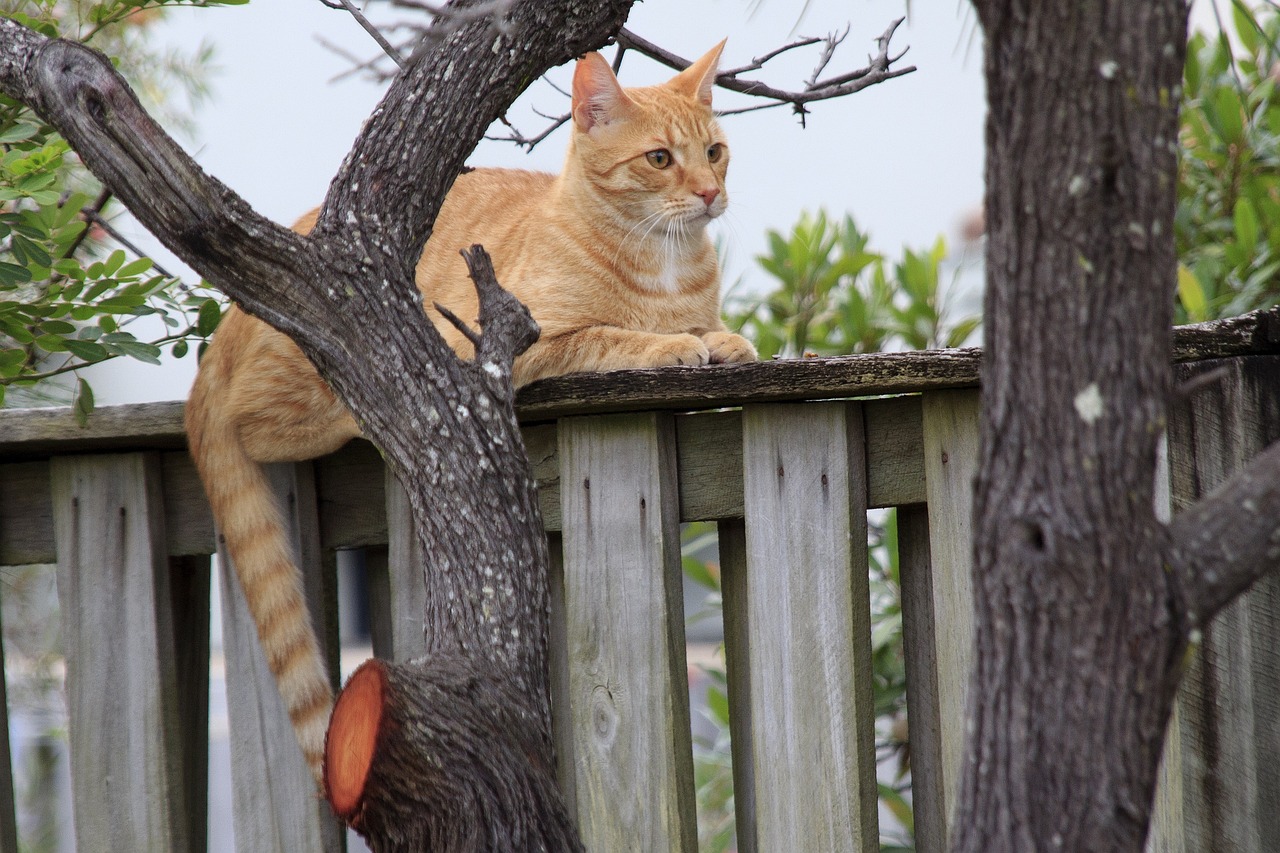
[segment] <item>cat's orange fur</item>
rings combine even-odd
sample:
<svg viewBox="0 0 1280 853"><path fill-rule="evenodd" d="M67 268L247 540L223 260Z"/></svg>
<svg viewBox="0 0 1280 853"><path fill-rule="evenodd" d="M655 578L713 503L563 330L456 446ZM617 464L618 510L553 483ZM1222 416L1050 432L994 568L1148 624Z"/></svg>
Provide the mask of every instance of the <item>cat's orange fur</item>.
<svg viewBox="0 0 1280 853"><path fill-rule="evenodd" d="M752 344L726 330L720 318L718 261L704 226L725 209L728 151L711 110L711 89L722 44L663 86L622 90L605 59L594 53L578 61L573 82L573 134L562 175L484 168L460 176L447 196L416 272L427 306L439 302L464 319L478 316L477 299L458 249L479 242L490 251L498 280L528 306L542 329L539 341L514 363L515 384L572 372L755 360ZM313 771L319 771L331 694L280 515L260 464L308 459L331 452L359 434L356 423L290 338L232 307L204 357L186 411L190 445L302 748ZM431 307L431 320L459 355L472 356L471 344ZM304 233L314 225L314 212L295 226Z"/></svg>

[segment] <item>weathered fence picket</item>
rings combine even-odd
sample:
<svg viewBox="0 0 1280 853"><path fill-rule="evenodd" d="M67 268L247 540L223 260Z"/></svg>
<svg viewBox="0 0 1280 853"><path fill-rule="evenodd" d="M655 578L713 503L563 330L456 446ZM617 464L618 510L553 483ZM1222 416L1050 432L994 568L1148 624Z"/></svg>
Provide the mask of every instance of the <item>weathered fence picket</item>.
<svg viewBox="0 0 1280 853"><path fill-rule="evenodd" d="M684 635L674 425L669 414L642 414L571 418L560 423L561 494L563 518L576 520L563 532L563 561L573 758L579 823L588 850L614 851L697 850Z"/></svg>
<svg viewBox="0 0 1280 853"><path fill-rule="evenodd" d="M941 808L947 824L953 819L963 750L968 678L973 665L972 510L974 483L978 468L979 400L977 390L945 390L922 395L923 448L929 535L929 574L933 605L927 616L933 624L934 649L929 664L936 667L937 707L943 797Z"/></svg>
<svg viewBox="0 0 1280 853"><path fill-rule="evenodd" d="M592 851L696 850L688 686L681 593L679 522L714 521L719 537L738 846L742 852L872 850L878 844L865 537L868 508L897 507L916 844L921 853L945 851L964 734L965 687L972 660L971 512L978 453L977 357L970 352L805 361L662 373L661 378L571 377L527 389L523 397L524 430L552 555L550 678L560 780ZM211 518L183 442L180 403L101 409L83 429L68 411L0 411L0 566L57 561L64 630L76 822L79 850L206 850ZM1211 849L1269 851L1280 830L1280 583L1271 578L1207 630L1171 731L1152 853ZM336 667L335 550L365 548L375 654L404 660L422 653L423 591L403 491L367 443L355 442L326 459L272 470L306 572L309 602ZM338 828L320 805L269 676L238 585L225 560L220 566L232 741L235 825L238 851L340 850ZM1232 353L1223 377L1174 402L1169 432L1170 491L1175 509L1204 494L1280 431L1280 346L1257 334L1183 348L1188 359ZM13 799L0 730L0 850L14 847Z"/></svg>
<svg viewBox="0 0 1280 853"><path fill-rule="evenodd" d="M1231 604L1204 630L1197 654L1183 682L1175 723L1168 736L1176 742L1182 767L1179 802L1185 849L1262 853L1275 850L1280 829L1280 576L1262 578L1251 590ZM1208 493L1280 435L1280 356L1262 356L1181 367L1176 375L1183 381L1215 371L1221 374L1170 411L1170 483L1174 513Z"/></svg>
<svg viewBox="0 0 1280 853"><path fill-rule="evenodd" d="M878 838L871 683L864 446L860 406L846 402L748 406L743 415L748 663L750 682L757 843L762 850L818 849L833 852L872 849Z"/></svg>
<svg viewBox="0 0 1280 853"><path fill-rule="evenodd" d="M71 763L76 834L81 851L157 850L188 851L191 837L184 806L175 666L159 463L155 453L55 458L50 473L58 557L58 583L64 652L68 663L66 684L71 736Z"/></svg>
<svg viewBox="0 0 1280 853"><path fill-rule="evenodd" d="M294 739L292 728L259 642L256 628L230 560L220 547L219 556L228 715L231 732L231 758L235 783L232 798L236 842L239 853L288 853L292 851L341 851L341 830L326 805L316 797L314 780ZM310 463L270 465L268 474L281 503L307 587L307 603L322 643L334 650L336 643L336 622L327 615L330 584L325 583L321 558L314 481Z"/></svg>

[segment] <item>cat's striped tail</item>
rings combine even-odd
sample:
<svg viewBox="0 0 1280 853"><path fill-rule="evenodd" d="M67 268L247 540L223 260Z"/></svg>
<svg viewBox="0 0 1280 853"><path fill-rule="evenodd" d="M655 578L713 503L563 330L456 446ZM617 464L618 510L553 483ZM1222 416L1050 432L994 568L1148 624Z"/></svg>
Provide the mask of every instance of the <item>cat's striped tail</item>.
<svg viewBox="0 0 1280 853"><path fill-rule="evenodd" d="M204 483L218 531L233 562L270 669L273 674L305 758L316 780L320 781L324 743L333 694L305 600L301 573L295 561L282 515L263 468L246 454L235 426L217 405L210 405L208 385L218 386L209 374L218 372L205 364L186 408L186 425L190 449Z"/></svg>

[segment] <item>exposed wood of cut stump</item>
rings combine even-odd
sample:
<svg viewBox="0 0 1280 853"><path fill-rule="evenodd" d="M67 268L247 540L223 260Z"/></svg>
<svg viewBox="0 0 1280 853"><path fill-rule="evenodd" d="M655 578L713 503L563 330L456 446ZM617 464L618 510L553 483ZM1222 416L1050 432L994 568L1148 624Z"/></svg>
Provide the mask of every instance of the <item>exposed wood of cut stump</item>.
<svg viewBox="0 0 1280 853"><path fill-rule="evenodd" d="M354 672L337 700L326 741L324 775L325 795L337 814L365 838L377 853L396 851L579 851L572 823L557 792L554 771L541 758L537 715L524 698L468 661L437 658L406 664L369 660Z"/></svg>

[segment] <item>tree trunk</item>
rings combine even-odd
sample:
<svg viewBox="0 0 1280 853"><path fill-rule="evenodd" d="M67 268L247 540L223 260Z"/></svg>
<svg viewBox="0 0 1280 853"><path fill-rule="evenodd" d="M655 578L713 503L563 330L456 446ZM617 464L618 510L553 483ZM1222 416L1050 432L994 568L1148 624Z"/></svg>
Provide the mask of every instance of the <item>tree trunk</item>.
<svg viewBox="0 0 1280 853"><path fill-rule="evenodd" d="M1181 592L1168 566L1169 543L1153 507L1156 460L1170 386L1170 331L1176 264L1173 239L1178 99L1186 37L1186 10L1181 0L1102 0L1049 4L1020 0L975 0L986 35L985 73L988 90L986 201L988 227L981 461L975 508L976 665L969 696L969 732L957 824L958 851L1140 851L1147 831L1159 758L1189 629Z"/></svg>
<svg viewBox="0 0 1280 853"><path fill-rule="evenodd" d="M452 672L491 682L482 695L509 700L502 712L462 719L470 710L459 702L418 709L439 722L439 731L518 721L524 730L517 743L502 730L476 735L474 749L513 753L490 757L494 766L528 766L528 778L549 786L519 806L563 813L547 767L554 767L547 679L548 555L534 488L512 404L511 362L537 335L527 311L496 285L482 252L469 256L481 294L481 336L474 361L460 362L426 318L413 271L441 201L480 136L526 86L552 66L599 47L621 26L633 0L537 0L512 4L499 30L488 17L477 18L411 58L371 117L333 183L312 234L300 236L260 217L232 192L208 176L152 121L106 58L76 43L47 39L11 20L0 18L0 91L31 106L63 134L89 167L163 243L240 305L292 337L350 409L405 485L427 589L425 621L427 657ZM457 769L426 801L444 815L483 800L484 777ZM547 828L546 836L506 834L500 844L440 848L502 850L573 849L577 841L562 843L556 822L523 815L513 824ZM397 838L371 830L374 849L399 850ZM414 744L420 762L434 761L429 737ZM392 826L365 811L364 827Z"/></svg>

